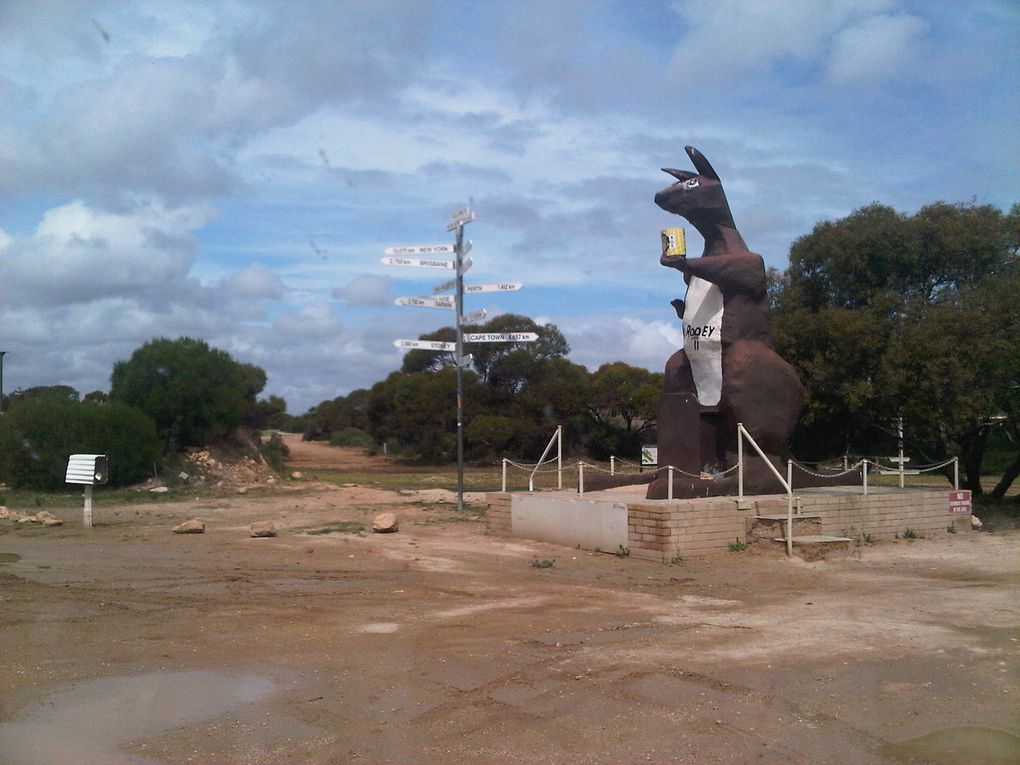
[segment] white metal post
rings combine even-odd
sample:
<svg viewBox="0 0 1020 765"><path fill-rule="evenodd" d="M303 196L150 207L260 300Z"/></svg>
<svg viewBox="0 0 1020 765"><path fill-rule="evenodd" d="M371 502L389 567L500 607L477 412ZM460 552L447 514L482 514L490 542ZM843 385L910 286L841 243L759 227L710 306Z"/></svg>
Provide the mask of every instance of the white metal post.
<svg viewBox="0 0 1020 765"><path fill-rule="evenodd" d="M579 461L578 466L578 491L579 495L584 495L584 467L585 463L583 461Z"/></svg>
<svg viewBox="0 0 1020 765"><path fill-rule="evenodd" d="M502 471L501 492L506 494L507 488L507 458L502 458Z"/></svg>
<svg viewBox="0 0 1020 765"><path fill-rule="evenodd" d="M558 479L558 490L562 490L563 486L562 479L562 472L563 468L562 459L562 455L563 451L562 446L562 424L557 427L558 455L558 467L557 471Z"/></svg>
<svg viewBox="0 0 1020 765"><path fill-rule="evenodd" d="M743 498L744 494L744 476L743 469L744 465L743 456L743 434L742 436L743 427L742 423L738 423L738 497Z"/></svg>
<svg viewBox="0 0 1020 765"><path fill-rule="evenodd" d="M673 473L674 469L672 465L669 465L667 469L668 477L668 481L667 500L673 500Z"/></svg>
<svg viewBox="0 0 1020 765"><path fill-rule="evenodd" d="M793 530L792 526L793 514L792 474L792 459L788 461L787 470L787 481L788 487L787 498L787 521L786 544L788 558L792 556L792 540Z"/></svg>
<svg viewBox="0 0 1020 765"><path fill-rule="evenodd" d="M954 489L959 491L959 460L956 456L953 461L954 463Z"/></svg>
<svg viewBox="0 0 1020 765"><path fill-rule="evenodd" d="M85 528L93 528L93 519L92 496L93 489L92 485L86 484L84 488L83 524Z"/></svg>
<svg viewBox="0 0 1020 765"><path fill-rule="evenodd" d="M863 491L865 497L868 493L868 467L869 463L866 458L862 460Z"/></svg>
<svg viewBox="0 0 1020 765"><path fill-rule="evenodd" d="M615 475L615 456L611 454L610 461L610 473L611 475Z"/></svg>

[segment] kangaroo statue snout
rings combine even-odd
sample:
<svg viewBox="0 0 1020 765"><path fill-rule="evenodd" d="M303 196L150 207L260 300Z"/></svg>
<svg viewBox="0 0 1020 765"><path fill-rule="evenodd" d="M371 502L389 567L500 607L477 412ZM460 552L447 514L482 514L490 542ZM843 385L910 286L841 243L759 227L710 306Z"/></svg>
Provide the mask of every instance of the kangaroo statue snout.
<svg viewBox="0 0 1020 765"><path fill-rule="evenodd" d="M657 193L654 199L659 208L687 219L704 238L705 246L701 258L661 257L660 264L680 271L688 288L685 299L671 301L684 324L684 348L673 354L666 364L664 389L658 416L658 450L660 466L672 465L688 474L726 470L735 463L737 422L742 423L774 462L788 455L786 442L795 425L803 399L803 389L792 367L773 351L766 291L764 260L758 254L750 252L735 225L720 178L706 158L693 146L685 149L697 172L664 168L677 181ZM691 486L687 496L726 492L719 482L682 479ZM647 498L664 498L668 495L664 472L649 485Z"/></svg>

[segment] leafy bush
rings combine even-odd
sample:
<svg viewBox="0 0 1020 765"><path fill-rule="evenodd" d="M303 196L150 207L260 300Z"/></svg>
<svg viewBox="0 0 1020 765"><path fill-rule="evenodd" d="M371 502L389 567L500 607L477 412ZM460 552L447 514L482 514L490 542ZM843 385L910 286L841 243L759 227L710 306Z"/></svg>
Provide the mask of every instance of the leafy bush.
<svg viewBox="0 0 1020 765"><path fill-rule="evenodd" d="M0 420L0 479L16 488L55 489L63 486L68 456L73 453L98 453L108 455L110 472L109 483L114 486L132 483L149 475L154 461L160 459L162 451L154 422L139 409L117 402L107 404L81 403L69 399L31 398L13 402L9 414Z"/></svg>
<svg viewBox="0 0 1020 765"><path fill-rule="evenodd" d="M371 437L368 433L361 429L353 427L347 427L332 434L329 440L330 444L336 446L361 447L368 448L373 445L373 441Z"/></svg>
<svg viewBox="0 0 1020 765"><path fill-rule="evenodd" d="M267 440L259 440L259 451L269 466L278 473L283 474L286 468L285 461L290 453L288 448L278 432L273 432Z"/></svg>

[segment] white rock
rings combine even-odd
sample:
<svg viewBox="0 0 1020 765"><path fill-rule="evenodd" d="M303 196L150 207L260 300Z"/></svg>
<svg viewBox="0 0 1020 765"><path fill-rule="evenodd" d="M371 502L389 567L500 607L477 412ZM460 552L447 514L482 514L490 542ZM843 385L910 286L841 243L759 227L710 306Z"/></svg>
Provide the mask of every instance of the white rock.
<svg viewBox="0 0 1020 765"><path fill-rule="evenodd" d="M197 519L190 519L171 529L174 534L200 534L205 532L205 523Z"/></svg>
<svg viewBox="0 0 1020 765"><path fill-rule="evenodd" d="M178 474L178 478L183 481L188 481L190 477L190 475L186 472L182 471Z"/></svg>
<svg viewBox="0 0 1020 765"><path fill-rule="evenodd" d="M398 531L398 522L397 517L394 513L388 512L377 514L373 522L373 532L380 533L392 533Z"/></svg>
<svg viewBox="0 0 1020 765"><path fill-rule="evenodd" d="M293 471L290 475L291 479L298 480L302 478L303 477L301 472L299 471Z"/></svg>
<svg viewBox="0 0 1020 765"><path fill-rule="evenodd" d="M239 494L242 495L246 494L248 490L247 487L241 486L243 487L238 487L236 491L238 495Z"/></svg>
<svg viewBox="0 0 1020 765"><path fill-rule="evenodd" d="M975 530L980 530L983 526L982 522L977 516L971 515L971 528Z"/></svg>
<svg viewBox="0 0 1020 765"><path fill-rule="evenodd" d="M150 493L166 493L170 490L165 486L159 486L149 489Z"/></svg>

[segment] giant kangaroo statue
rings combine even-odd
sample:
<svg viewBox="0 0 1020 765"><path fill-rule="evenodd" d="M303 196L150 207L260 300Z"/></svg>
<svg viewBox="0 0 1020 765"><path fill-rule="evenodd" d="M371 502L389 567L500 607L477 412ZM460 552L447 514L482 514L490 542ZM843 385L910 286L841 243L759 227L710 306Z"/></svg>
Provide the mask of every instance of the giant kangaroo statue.
<svg viewBox="0 0 1020 765"><path fill-rule="evenodd" d="M687 286L686 300L672 302L684 326L684 348L673 354L666 363L664 388L658 415L658 465L672 465L687 473L718 472L736 464L737 422L741 422L777 467L788 454L786 442L795 425L803 401L803 389L793 368L773 351L763 258L749 250L735 225L719 176L699 150L687 145L686 150L697 172L663 168L677 181L655 195L654 202L665 211L685 217L705 239L701 258L663 256L660 264L680 271ZM733 493L733 480L710 481L676 475L673 496L685 497ZM778 485L759 458L748 458L744 481L753 490L758 487L774 489ZM667 497L666 471L662 470L648 488L647 497L655 500Z"/></svg>

